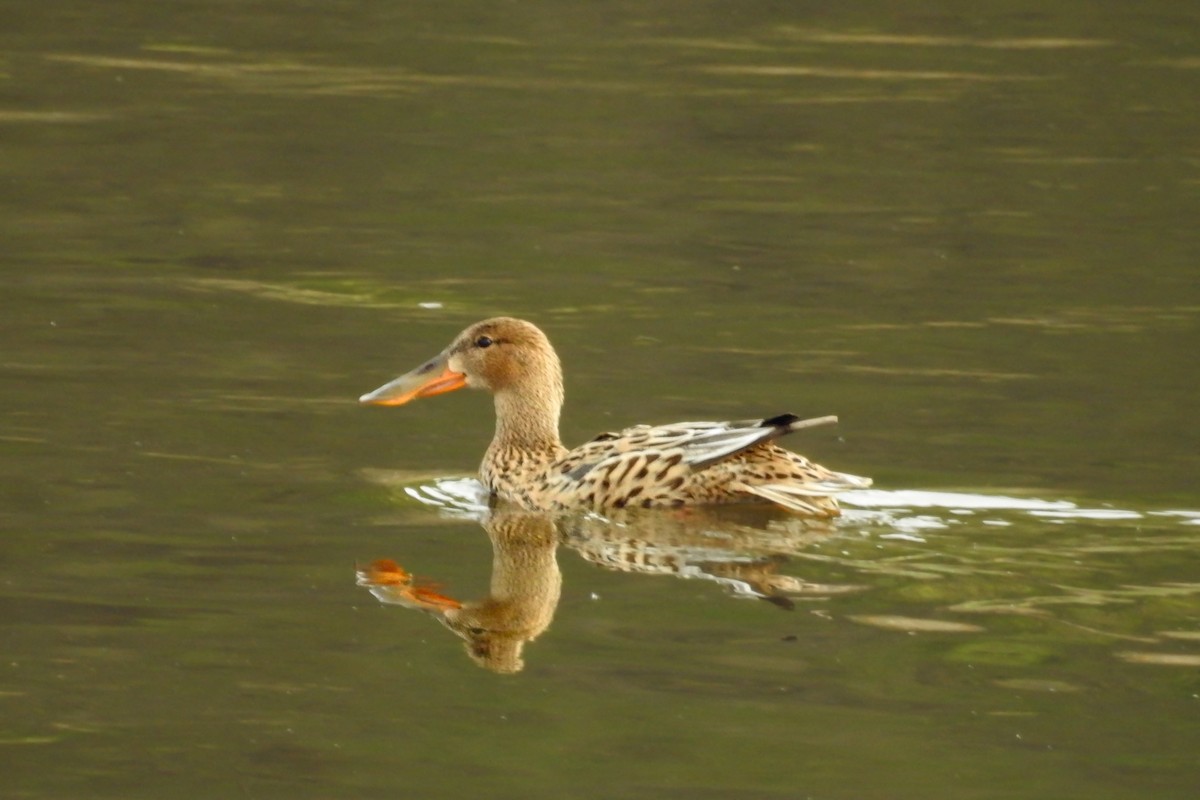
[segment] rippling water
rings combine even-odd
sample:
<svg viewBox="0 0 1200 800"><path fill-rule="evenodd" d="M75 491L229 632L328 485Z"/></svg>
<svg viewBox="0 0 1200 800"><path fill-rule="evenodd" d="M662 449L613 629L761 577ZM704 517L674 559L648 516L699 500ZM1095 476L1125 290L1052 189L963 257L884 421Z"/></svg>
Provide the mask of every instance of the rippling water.
<svg viewBox="0 0 1200 800"><path fill-rule="evenodd" d="M5 797L330 797L401 790L432 797L998 797L1191 798L1196 794L1200 694L1200 431L1195 424L1200 180L1196 11L1174 2L1098 8L996 1L962 13L947 8L516 4L91 4L69 0L14 10L0 29L0 267L4 276L0 516L4 528L0 764ZM355 397L440 350L465 324L497 312L529 317L548 331L567 367L566 442L637 422L839 414L840 427L794 435L788 444L832 468L874 477L876 489L846 494L842 519L823 526L760 509L545 520L487 510L472 477L493 426L488 399L463 393L387 412L358 408Z"/></svg>

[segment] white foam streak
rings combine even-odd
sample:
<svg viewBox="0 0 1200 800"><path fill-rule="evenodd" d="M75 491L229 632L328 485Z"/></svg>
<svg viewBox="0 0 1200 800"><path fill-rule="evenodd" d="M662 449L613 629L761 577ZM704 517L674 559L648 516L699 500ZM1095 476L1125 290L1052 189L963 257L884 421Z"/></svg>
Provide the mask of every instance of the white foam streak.
<svg viewBox="0 0 1200 800"><path fill-rule="evenodd" d="M1017 498L1009 496L915 490L863 490L843 493L838 498L842 503L863 508L943 508L957 511L968 510L987 510L1070 511L1078 507L1069 501L1049 501L1031 498Z"/></svg>

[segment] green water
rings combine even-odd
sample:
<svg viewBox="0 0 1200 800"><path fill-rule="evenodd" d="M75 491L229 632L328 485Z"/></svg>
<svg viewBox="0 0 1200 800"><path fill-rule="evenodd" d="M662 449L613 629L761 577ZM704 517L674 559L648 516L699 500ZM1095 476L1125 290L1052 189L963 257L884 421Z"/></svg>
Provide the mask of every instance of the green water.
<svg viewBox="0 0 1200 800"><path fill-rule="evenodd" d="M1200 781L1200 430L1195 423L1200 264L1200 11L1156 1L1121 9L1074 3L827 7L769 4L82 3L0 4L0 269L3 276L0 429L0 794L11 798L340 797L387 790L431 798L1193 798ZM565 441L638 422L838 413L842 425L795 435L791 445L831 468L876 478L832 530L800 530L787 519L724 516L573 526L555 555L562 591L537 594L543 629L523 644L521 670L499 675L466 655L463 638L423 612L380 602L355 581L355 564L387 556L466 604L484 602L506 557L465 494L493 427L488 399L466 392L386 410L358 408L356 397L440 350L465 324L497 312L525 316L545 327L566 365Z"/></svg>

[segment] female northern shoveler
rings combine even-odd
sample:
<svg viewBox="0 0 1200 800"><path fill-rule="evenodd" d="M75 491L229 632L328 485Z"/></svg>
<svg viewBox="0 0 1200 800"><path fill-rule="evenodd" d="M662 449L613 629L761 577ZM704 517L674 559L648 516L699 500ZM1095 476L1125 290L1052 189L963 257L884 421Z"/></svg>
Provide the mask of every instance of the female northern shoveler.
<svg viewBox="0 0 1200 800"><path fill-rule="evenodd" d="M800 513L829 517L839 514L834 493L870 486L870 479L831 471L774 444L772 440L799 429L836 421L836 416L806 420L787 414L761 420L726 422L686 422L660 426L641 425L602 435L570 451L560 442L558 426L564 395L560 362L546 335L531 322L500 316L469 326L441 353L416 369L359 398L363 404L394 405L467 387L488 389L494 396L497 422L495 435L480 468L483 483L501 498L531 510L634 508L765 500Z"/></svg>

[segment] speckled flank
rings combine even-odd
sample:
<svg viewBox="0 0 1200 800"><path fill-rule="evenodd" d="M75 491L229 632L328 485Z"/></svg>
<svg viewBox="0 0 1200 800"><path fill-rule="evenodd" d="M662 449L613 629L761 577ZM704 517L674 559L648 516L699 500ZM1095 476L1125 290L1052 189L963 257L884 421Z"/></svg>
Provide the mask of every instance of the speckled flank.
<svg viewBox="0 0 1200 800"><path fill-rule="evenodd" d="M395 404L465 386L490 390L495 399L497 431L481 465L481 480L498 496L529 510L604 509L672 507L695 504L768 501L805 515L829 517L839 514L834 493L870 485L869 479L830 471L774 444L773 440L804 427L835 421L833 417L804 421L789 413L766 419L734 422L686 422L660 426L641 425L600 435L571 451L563 447L558 435L558 421L563 399L560 361L545 335L533 324L512 318L493 318L467 328L434 360L363 397L363 403Z"/></svg>
<svg viewBox="0 0 1200 800"><path fill-rule="evenodd" d="M515 450L491 450L482 470L486 484L499 495L528 508L549 509L589 508L597 510L631 507L677 507L690 504L769 500L798 512L828 517L839 513L833 492L870 485L869 480L830 471L774 444L770 440L788 432L786 425L773 425L757 420L727 423L686 423L657 427L639 426L615 433L606 433L563 455L544 461ZM741 434L732 440L737 450L723 458L714 458L709 445L714 435Z"/></svg>

